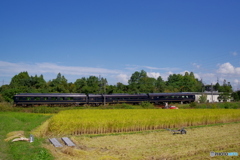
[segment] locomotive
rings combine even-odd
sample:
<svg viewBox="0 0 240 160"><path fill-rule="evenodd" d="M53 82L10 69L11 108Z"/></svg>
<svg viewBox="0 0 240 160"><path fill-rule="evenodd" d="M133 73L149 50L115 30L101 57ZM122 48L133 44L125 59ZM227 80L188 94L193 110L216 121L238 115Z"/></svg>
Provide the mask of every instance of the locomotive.
<svg viewBox="0 0 240 160"><path fill-rule="evenodd" d="M84 104L96 106L106 104L119 104L123 103L132 104L139 104L142 102L146 101L155 104L172 103L170 102L177 103L189 103L195 101L195 95L191 93L188 93L181 92L177 93L158 93L136 94L93 94L71 93L26 93L16 94L14 97L14 104L17 106L24 106L45 105L52 106L57 105L68 106L77 105L75 106L82 105L86 105Z"/></svg>

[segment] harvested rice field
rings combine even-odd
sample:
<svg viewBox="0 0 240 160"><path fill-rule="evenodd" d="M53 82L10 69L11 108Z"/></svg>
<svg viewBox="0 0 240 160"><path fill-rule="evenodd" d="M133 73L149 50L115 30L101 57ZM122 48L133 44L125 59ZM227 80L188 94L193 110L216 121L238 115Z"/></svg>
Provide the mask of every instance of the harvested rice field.
<svg viewBox="0 0 240 160"><path fill-rule="evenodd" d="M240 123L231 123L225 124L193 128L186 128L188 134L180 134L172 135L168 130L158 130L149 132L145 131L133 134L123 134L99 136L88 136L84 135L78 136L69 136L77 146L72 148L70 147L56 148L51 144L48 141L44 144L45 148L49 149L54 157L58 160L96 160L149 160L172 159L235 159L240 158L235 156L229 157L230 156L221 157L223 156L210 157L210 151L219 152L236 152L240 153Z"/></svg>

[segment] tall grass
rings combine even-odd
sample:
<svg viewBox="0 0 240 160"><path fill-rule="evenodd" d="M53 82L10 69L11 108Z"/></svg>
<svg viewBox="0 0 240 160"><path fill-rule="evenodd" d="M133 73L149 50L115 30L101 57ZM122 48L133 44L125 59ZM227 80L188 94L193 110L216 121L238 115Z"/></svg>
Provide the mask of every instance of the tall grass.
<svg viewBox="0 0 240 160"><path fill-rule="evenodd" d="M136 131L151 130L167 128L174 128L191 126L198 125L205 125L217 123L222 123L240 121L240 110L234 110L230 109L226 110L206 109L192 110L193 109L179 110L167 110L145 109L136 109L132 110L124 109L119 110L76 110L62 111L58 114L52 117L49 121L48 125L47 134L60 135L66 135L70 134L74 135L85 134L97 134L108 133L127 132Z"/></svg>

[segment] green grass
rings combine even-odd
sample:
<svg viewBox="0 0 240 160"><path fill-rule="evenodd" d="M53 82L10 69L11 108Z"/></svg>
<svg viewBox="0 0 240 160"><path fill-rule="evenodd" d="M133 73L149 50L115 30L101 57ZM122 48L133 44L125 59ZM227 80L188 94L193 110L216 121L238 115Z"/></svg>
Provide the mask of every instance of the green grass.
<svg viewBox="0 0 240 160"><path fill-rule="evenodd" d="M53 159L53 158L45 148L41 147L41 146L43 139L36 138L35 137L34 142L30 143L25 141L12 142L10 141L8 142L4 141L4 140L9 132L16 131L24 131L26 137L29 137L30 133L30 131L38 126L43 122L49 118L50 116L43 115L37 114L10 112L0 112L0 142L1 140L0 146L1 150L0 151L0 159L9 160L49 160Z"/></svg>

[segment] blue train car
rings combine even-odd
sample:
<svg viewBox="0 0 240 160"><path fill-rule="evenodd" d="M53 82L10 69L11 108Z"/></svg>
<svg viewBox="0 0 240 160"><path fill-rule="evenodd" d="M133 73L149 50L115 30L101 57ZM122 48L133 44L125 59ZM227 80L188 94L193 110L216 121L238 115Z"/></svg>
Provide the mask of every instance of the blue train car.
<svg viewBox="0 0 240 160"><path fill-rule="evenodd" d="M85 94L75 93L22 93L14 96L14 99L15 105L27 106L32 105L67 105L77 105L86 104L88 101L87 97Z"/></svg>
<svg viewBox="0 0 240 160"><path fill-rule="evenodd" d="M149 95L149 102L156 104L159 104L167 102L182 103L190 103L195 101L195 94L189 93L179 92L181 93L151 93L147 94Z"/></svg>
<svg viewBox="0 0 240 160"><path fill-rule="evenodd" d="M103 99L105 103L112 104L124 103L133 104L139 104L144 101L148 101L149 99L147 94L112 94L108 95L103 95Z"/></svg>

